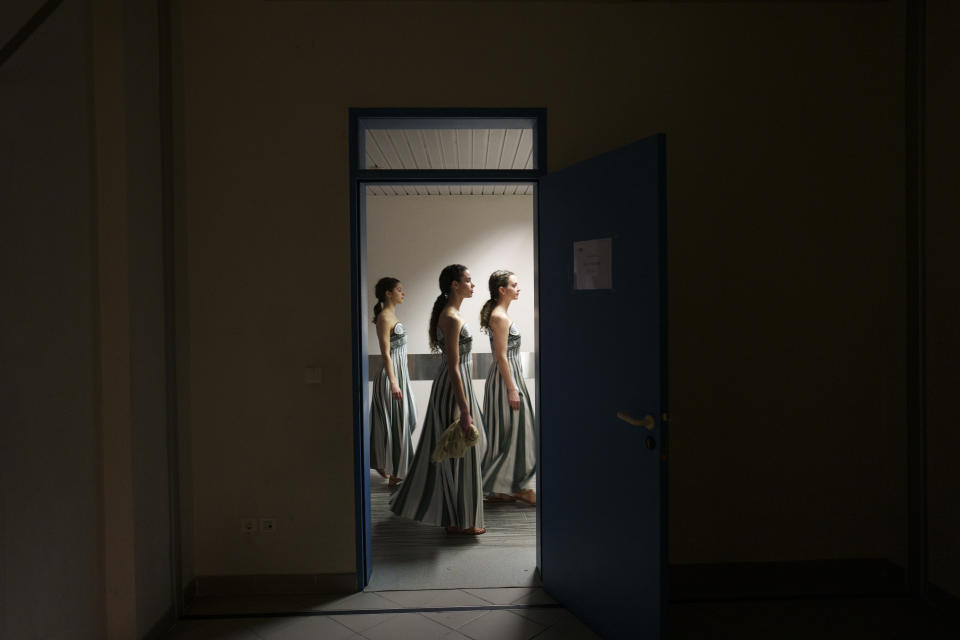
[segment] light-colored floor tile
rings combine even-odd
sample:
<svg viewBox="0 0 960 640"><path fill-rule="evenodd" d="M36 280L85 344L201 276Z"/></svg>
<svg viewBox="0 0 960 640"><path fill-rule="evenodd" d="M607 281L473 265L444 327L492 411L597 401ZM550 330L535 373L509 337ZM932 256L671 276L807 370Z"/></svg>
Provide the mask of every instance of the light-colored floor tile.
<svg viewBox="0 0 960 640"><path fill-rule="evenodd" d="M451 630L449 633L441 637L441 640L472 640L468 637L457 631Z"/></svg>
<svg viewBox="0 0 960 640"><path fill-rule="evenodd" d="M454 589L435 589L429 590L391 591L377 592L378 595L395 602L400 606L410 608L433 607L472 606L484 606L490 603L462 590Z"/></svg>
<svg viewBox="0 0 960 640"><path fill-rule="evenodd" d="M379 614L377 613L367 614L331 615L332 619L354 631L361 634L365 631L384 622L398 614L390 613Z"/></svg>
<svg viewBox="0 0 960 640"><path fill-rule="evenodd" d="M457 629L486 613L486 610L468 610L464 611L451 611L429 612L423 612L423 615L428 618L453 629Z"/></svg>
<svg viewBox="0 0 960 640"><path fill-rule="evenodd" d="M373 640L439 640L450 633L451 629L427 618L418 613L397 614L389 620L363 632L363 637Z"/></svg>
<svg viewBox="0 0 960 640"><path fill-rule="evenodd" d="M494 588L472 589L463 589L463 591L480 598L492 604L512 604L517 600L530 594L535 589L528 587L521 587L517 588Z"/></svg>
<svg viewBox="0 0 960 640"><path fill-rule="evenodd" d="M480 598L463 590L434 590L435 597L430 602L430 606L488 606L488 602Z"/></svg>
<svg viewBox="0 0 960 640"><path fill-rule="evenodd" d="M381 609L388 609L397 608L396 603L386 599L375 593L369 592L359 592L317 604L313 609L323 611L352 610Z"/></svg>
<svg viewBox="0 0 960 640"><path fill-rule="evenodd" d="M554 604L557 602L543 590L539 588L535 588L528 593L511 602L510 604Z"/></svg>
<svg viewBox="0 0 960 640"><path fill-rule="evenodd" d="M545 627L533 621L506 610L491 611L471 622L460 627L458 631L476 640L526 640L543 631Z"/></svg>
<svg viewBox="0 0 960 640"><path fill-rule="evenodd" d="M261 640L246 625L243 621L233 620L185 620L177 623L174 627L165 637L169 640Z"/></svg>
<svg viewBox="0 0 960 640"><path fill-rule="evenodd" d="M354 631L340 624L326 616L308 616L306 617L267 619L250 625L251 630L264 640L315 640L319 638L334 640L344 640L356 635Z"/></svg>
<svg viewBox="0 0 960 640"><path fill-rule="evenodd" d="M431 597L431 590L397 590L395 591L379 591L375 593L380 596L393 602L397 608L412 608L425 606Z"/></svg>

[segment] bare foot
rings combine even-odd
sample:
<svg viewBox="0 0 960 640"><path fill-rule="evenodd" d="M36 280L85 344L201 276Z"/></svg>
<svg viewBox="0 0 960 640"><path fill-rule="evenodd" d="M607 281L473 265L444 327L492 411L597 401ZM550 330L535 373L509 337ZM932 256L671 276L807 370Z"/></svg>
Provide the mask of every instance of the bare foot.
<svg viewBox="0 0 960 640"><path fill-rule="evenodd" d="M390 475L388 481L388 487L392 488L398 486L402 482L402 478Z"/></svg>
<svg viewBox="0 0 960 640"><path fill-rule="evenodd" d="M455 527L449 526L445 528L447 534L456 535L480 535L486 532L486 527L477 527L466 529L462 529Z"/></svg>
<svg viewBox="0 0 960 640"><path fill-rule="evenodd" d="M506 494L497 493L493 493L489 495L484 497L484 502L512 502L516 501L516 497Z"/></svg>
<svg viewBox="0 0 960 640"><path fill-rule="evenodd" d="M536 505L536 494L534 490L528 489L514 494L513 496L515 499L530 505Z"/></svg>

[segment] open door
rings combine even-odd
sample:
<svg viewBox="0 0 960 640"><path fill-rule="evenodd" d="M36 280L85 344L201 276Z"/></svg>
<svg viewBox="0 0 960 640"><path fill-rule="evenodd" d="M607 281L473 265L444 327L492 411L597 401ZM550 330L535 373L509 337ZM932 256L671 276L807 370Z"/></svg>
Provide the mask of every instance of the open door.
<svg viewBox="0 0 960 640"><path fill-rule="evenodd" d="M659 638L665 636L666 570L666 297L665 138L662 133L541 178L539 196L539 324L541 459L539 470L540 567L543 586L556 599L604 638Z"/></svg>

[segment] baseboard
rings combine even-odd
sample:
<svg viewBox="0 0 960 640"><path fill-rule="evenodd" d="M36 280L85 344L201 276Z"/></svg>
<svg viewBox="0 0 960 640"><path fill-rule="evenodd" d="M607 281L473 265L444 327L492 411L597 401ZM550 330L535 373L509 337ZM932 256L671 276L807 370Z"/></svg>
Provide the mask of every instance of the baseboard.
<svg viewBox="0 0 960 640"><path fill-rule="evenodd" d="M670 600L676 602L718 600L742 600L819 597L878 596L902 595L906 593L905 574L903 568L885 559L851 559L841 560L701 564L671 564L669 568L670 584L669 588Z"/></svg>
<svg viewBox="0 0 960 640"><path fill-rule="evenodd" d="M190 583L185 592L185 599L188 603L195 598L206 596L259 595L287 595L351 593L357 591L357 578L355 573L335 574L256 575L218 576L196 576Z"/></svg>
<svg viewBox="0 0 960 640"><path fill-rule="evenodd" d="M159 640L166 637L171 628L177 623L177 618L175 610L172 606L151 628L143 637L142 640Z"/></svg>

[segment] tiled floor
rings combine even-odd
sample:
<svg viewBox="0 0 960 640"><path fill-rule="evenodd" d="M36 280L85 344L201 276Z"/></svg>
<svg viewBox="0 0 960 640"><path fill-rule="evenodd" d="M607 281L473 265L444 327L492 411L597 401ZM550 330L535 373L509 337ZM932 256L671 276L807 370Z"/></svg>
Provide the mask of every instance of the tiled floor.
<svg viewBox="0 0 960 640"><path fill-rule="evenodd" d="M739 640L904 640L957 640L960 636L960 611L955 603L938 604L918 601L907 597L834 597L824 598L672 603L669 609L669 638L679 640L735 637Z"/></svg>
<svg viewBox="0 0 960 640"><path fill-rule="evenodd" d="M183 620L166 636L171 640L305 640L309 639L354 640L419 640L440 639L509 640L589 639L597 637L571 614L559 606L540 588L484 588L467 589L365 592L342 597L321 597L273 598L269 603L261 597L208 602L206 612L223 611L226 604L241 618ZM255 615L268 611L297 611L296 615L268 617ZM201 616L205 610L201 603L192 610Z"/></svg>
<svg viewBox="0 0 960 640"><path fill-rule="evenodd" d="M372 590L419 589L447 589L469 587L540 586L535 570L536 560L536 511L534 507L520 503L488 503L484 505L486 533L480 536L449 536L441 528L394 516L389 510L390 491L381 477L372 471L371 477L372 549L372 576L368 588Z"/></svg>
<svg viewBox="0 0 960 640"><path fill-rule="evenodd" d="M480 589L368 592L341 597L263 598L220 600L210 610L230 604L234 613L251 617L181 621L167 637L179 640L293 640L302 639L399 640L429 638L515 640L585 639L597 637L562 607L541 605L553 603L540 588L524 589ZM668 619L670 640L702 640L734 637L740 640L858 640L955 640L960 637L960 604L954 602L933 604L902 597L873 597L671 603ZM298 611L305 615L266 617L255 614L266 611Z"/></svg>

